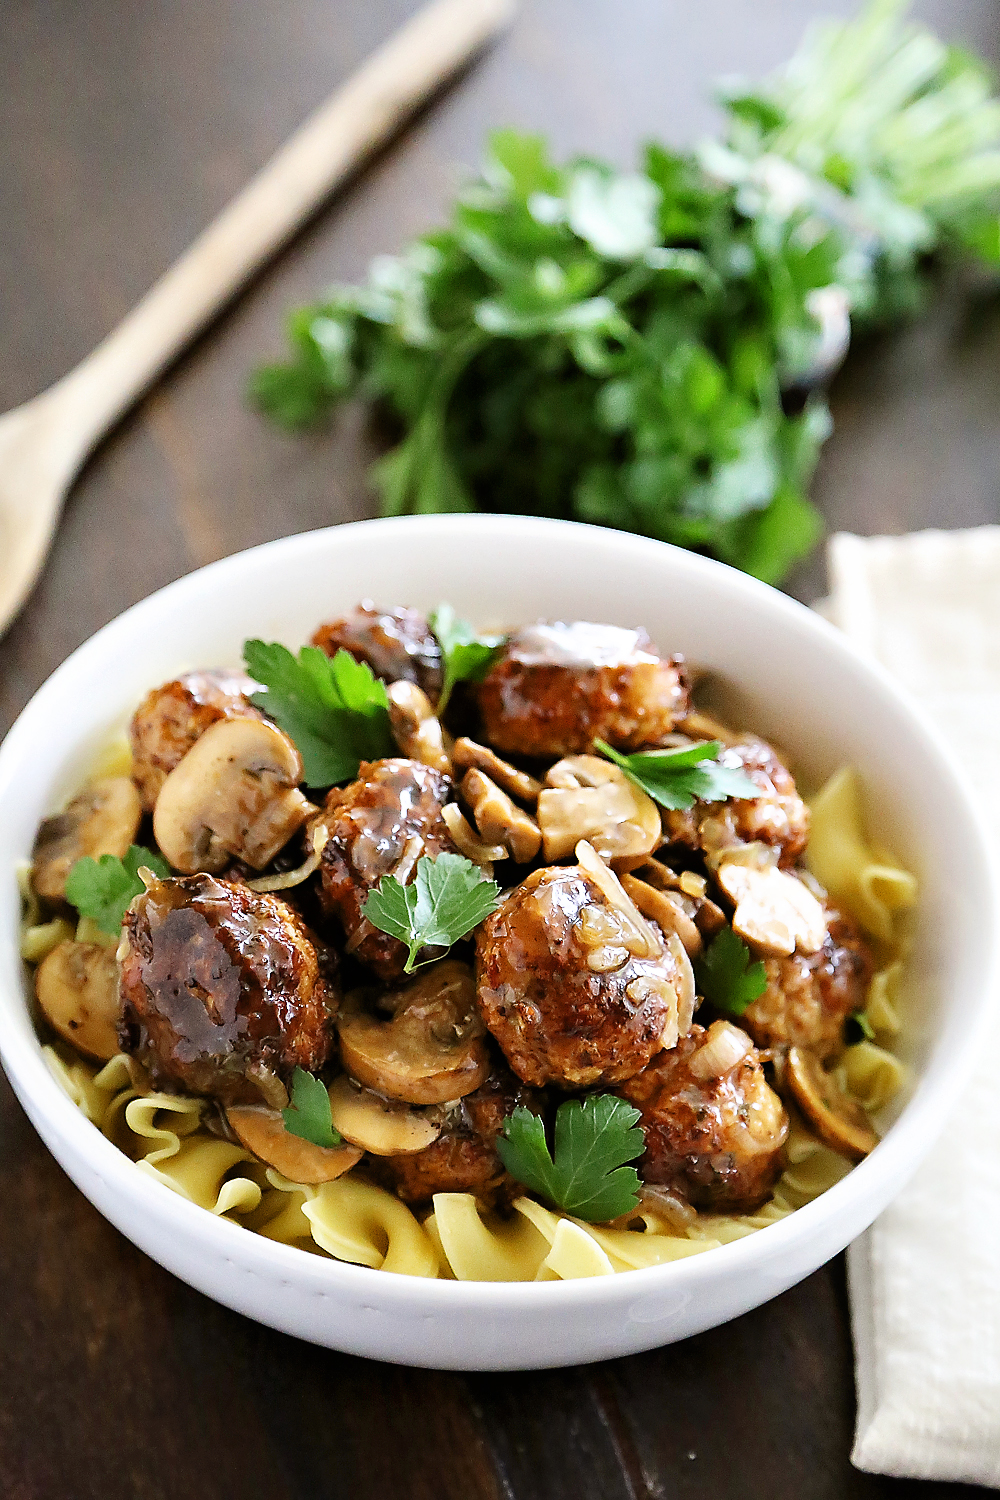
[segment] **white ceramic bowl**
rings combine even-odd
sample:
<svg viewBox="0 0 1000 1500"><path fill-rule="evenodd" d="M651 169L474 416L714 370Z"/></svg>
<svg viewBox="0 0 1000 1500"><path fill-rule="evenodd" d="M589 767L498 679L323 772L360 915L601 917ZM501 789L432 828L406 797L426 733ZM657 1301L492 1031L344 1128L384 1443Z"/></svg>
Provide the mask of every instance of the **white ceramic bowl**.
<svg viewBox="0 0 1000 1500"><path fill-rule="evenodd" d="M264 1323L321 1344L372 1358L443 1368L498 1369L550 1366L623 1355L677 1340L732 1318L778 1294L836 1254L877 1216L926 1154L962 1086L997 958L995 881L974 813L946 753L885 675L857 656L837 632L802 607L735 571L655 542L594 528L513 517L449 516L367 522L284 539L217 563L171 585L112 622L68 660L32 699L0 750L0 942L0 1047L8 1076L38 1132L74 1182L109 1220L158 1262L206 1294ZM84 1119L50 1077L31 1026L17 942L19 910L12 868L29 854L37 824L78 784L83 767L150 688L189 666L237 663L248 635L299 645L317 625L365 597L428 608L443 599L483 626L547 616L644 625L658 644L737 683L753 727L775 737L814 784L845 762L860 768L881 836L921 878L920 906L908 974L904 1052L915 1079L911 1097L874 1153L828 1193L775 1225L736 1243L665 1266L582 1281L521 1284L430 1282L338 1263L277 1244L213 1217L141 1173Z"/></svg>

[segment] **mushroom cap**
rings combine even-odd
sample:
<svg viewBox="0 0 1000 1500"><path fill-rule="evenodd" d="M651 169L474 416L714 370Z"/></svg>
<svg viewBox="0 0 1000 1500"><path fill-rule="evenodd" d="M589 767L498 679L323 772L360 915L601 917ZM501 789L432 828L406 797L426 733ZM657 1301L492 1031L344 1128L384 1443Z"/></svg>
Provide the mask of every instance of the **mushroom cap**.
<svg viewBox="0 0 1000 1500"><path fill-rule="evenodd" d="M286 1130L281 1112L261 1106L241 1106L226 1108L226 1119L241 1144L291 1182L317 1184L334 1180L343 1175L360 1161L363 1154L361 1149L352 1145L329 1148L321 1147Z"/></svg>
<svg viewBox="0 0 1000 1500"><path fill-rule="evenodd" d="M538 796L537 816L542 835L545 860L552 862L571 854L580 840L585 838L606 860L649 855L663 839L659 808L645 792L629 780L618 766L590 754L564 757L551 768L546 779L549 784Z"/></svg>
<svg viewBox="0 0 1000 1500"><path fill-rule="evenodd" d="M36 837L33 853L32 883L38 895L51 902L64 901L66 879L74 863L81 857L99 858L106 853L123 858L136 837L142 814L139 793L128 776L109 776L91 780L61 814L43 821Z"/></svg>
<svg viewBox="0 0 1000 1500"><path fill-rule="evenodd" d="M719 867L716 877L719 885L736 905L732 926L734 931L760 952L775 955L788 955L794 952L815 953L823 946L827 931L827 917L822 904L794 873L771 866L760 867L728 860Z"/></svg>
<svg viewBox="0 0 1000 1500"><path fill-rule="evenodd" d="M516 805L512 799L493 779L477 768L469 768L463 777L460 788L461 794L471 809L480 835L487 845L496 844L502 845L517 863L530 863L538 853L543 839L538 825L528 813Z"/></svg>
<svg viewBox="0 0 1000 1500"><path fill-rule="evenodd" d="M218 873L235 857L258 870L267 865L300 827L311 807L297 787L302 778L302 762L294 743L270 721L252 718L221 719L206 730L164 781L154 808L154 834L162 852L174 868L186 874L198 872Z"/></svg>
<svg viewBox="0 0 1000 1500"><path fill-rule="evenodd" d="M357 1085L345 1074L341 1074L329 1088L331 1116L334 1127L347 1141L377 1156L390 1156L415 1154L432 1144L442 1134L443 1118L437 1111L431 1115L416 1107L385 1098L370 1089Z"/></svg>
<svg viewBox="0 0 1000 1500"><path fill-rule="evenodd" d="M842 1092L832 1075L824 1070L818 1058L801 1047L791 1047L788 1053L784 1076L793 1097L812 1128L822 1141L833 1150L853 1160L860 1160L870 1153L878 1143L878 1138L862 1106Z"/></svg>
<svg viewBox="0 0 1000 1500"><path fill-rule="evenodd" d="M120 1009L118 973L114 950L101 944L86 944L67 939L58 944L41 963L35 973L35 989L40 1008L56 1032L82 1053L102 1061L108 1060L119 1051L117 1028Z"/></svg>
<svg viewBox="0 0 1000 1500"><path fill-rule="evenodd" d="M432 967L394 994L382 999L394 1011L391 1020L380 1020L348 1002L338 1019L342 1063L353 1078L390 1098L416 1104L438 1104L457 1099L478 1089L489 1074L489 1059L483 1039L484 1029L475 1007L475 981L468 966L450 958Z"/></svg>
<svg viewBox="0 0 1000 1500"><path fill-rule="evenodd" d="M402 755L422 762L446 774L451 774L451 761L445 749L442 727L426 694L413 681L401 680L390 684L387 690L390 724L393 736Z"/></svg>

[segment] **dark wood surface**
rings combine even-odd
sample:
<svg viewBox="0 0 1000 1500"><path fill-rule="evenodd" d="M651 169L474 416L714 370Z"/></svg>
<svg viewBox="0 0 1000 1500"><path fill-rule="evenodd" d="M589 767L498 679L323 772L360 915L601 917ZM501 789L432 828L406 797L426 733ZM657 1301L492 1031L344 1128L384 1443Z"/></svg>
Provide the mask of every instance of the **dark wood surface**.
<svg viewBox="0 0 1000 1500"><path fill-rule="evenodd" d="M664 1350L583 1370L472 1377L395 1369L304 1346L221 1309L160 1270L110 1228L59 1172L0 1080L0 1296L0 1495L6 1500L141 1500L414 1496L414 1500L671 1500L676 1497L842 1500L971 1494L965 1487L924 1485L860 1475L847 1462L853 1422L852 1362L842 1264L838 1260L775 1302L726 1327ZM329 434L294 440L265 427L242 403L248 368L280 347L283 310L331 280L358 277L371 257L436 221L490 126L506 122L547 130L559 150L592 149L624 163L647 134L682 144L712 128L709 81L722 73L758 73L787 56L812 14L855 8L845 0L528 0L512 34L383 152L106 441L75 487L51 561L33 598L0 647L0 734L67 653L125 607L194 566L284 533L370 515L364 430L351 413ZM34 395L85 355L313 106L414 8L413 0L284 0L278 5L213 0L127 5L115 0L4 0L0 8L0 409ZM815 490L831 525L869 532L996 522L1000 444L1000 313L995 302L943 292L920 325L854 351L833 392L836 427ZM994 0L926 0L917 9L945 33L1000 59L1000 13ZM822 591L819 561L792 581L802 598Z"/></svg>

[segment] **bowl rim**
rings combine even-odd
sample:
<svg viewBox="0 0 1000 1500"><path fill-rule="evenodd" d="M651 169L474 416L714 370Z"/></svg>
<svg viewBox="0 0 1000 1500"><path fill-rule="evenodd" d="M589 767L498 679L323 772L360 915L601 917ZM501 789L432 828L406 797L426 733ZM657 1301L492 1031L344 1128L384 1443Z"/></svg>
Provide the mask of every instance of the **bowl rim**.
<svg viewBox="0 0 1000 1500"><path fill-rule="evenodd" d="M787 1257L856 1199L887 1201L908 1179L940 1133L990 1015L991 999L1000 982L1000 931L994 923L985 934L984 983L970 1004L967 1030L948 1056L935 1052L909 1100L874 1152L829 1189L780 1221L707 1252L613 1276L541 1282L463 1281L414 1277L318 1256L264 1237L211 1213L144 1173L94 1126L66 1095L46 1064L20 984L12 1002L23 1014L27 1028L0 1034L0 1059L19 1099L46 1143L57 1138L67 1156L96 1175L108 1187L222 1257L281 1282L304 1280L339 1291L396 1302L427 1298L431 1308L528 1309L555 1299L568 1308L581 1308L680 1283L690 1292ZM939 733L890 674L821 616L770 586L715 561L648 538L579 523L524 516L466 514L386 518L319 528L255 546L190 572L129 607L80 645L39 687L0 744L0 814L16 786L17 769L31 749L34 725L67 682L119 640L127 646L132 631L160 613L185 603L266 558L289 557L363 533L374 538L418 528L448 544L474 530L509 537L515 532L553 540L568 527L596 537L623 557L657 548L694 577L717 578L724 568L729 588L780 621L784 619L872 681L906 720L945 780L967 823L966 837L978 860L984 910L1000 910L1000 867L978 823L971 790ZM10 934L0 929L0 956L13 950L13 973L21 968L15 924Z"/></svg>

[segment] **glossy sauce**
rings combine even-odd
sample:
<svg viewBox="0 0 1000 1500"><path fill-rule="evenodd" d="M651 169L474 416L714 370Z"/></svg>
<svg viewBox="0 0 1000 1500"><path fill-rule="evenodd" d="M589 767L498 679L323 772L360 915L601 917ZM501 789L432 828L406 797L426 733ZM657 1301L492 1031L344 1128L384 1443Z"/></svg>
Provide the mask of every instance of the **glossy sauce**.
<svg viewBox="0 0 1000 1500"><path fill-rule="evenodd" d="M122 961L123 1049L137 1056L157 1084L179 1084L191 1092L211 1095L227 1102L273 1102L283 1091L272 1082L286 1077L296 1065L313 1071L324 1064L332 1047L331 1007L336 997L329 980L320 973L319 956L298 916L284 902L208 876L199 875L155 883L137 902L126 918L126 951Z"/></svg>

